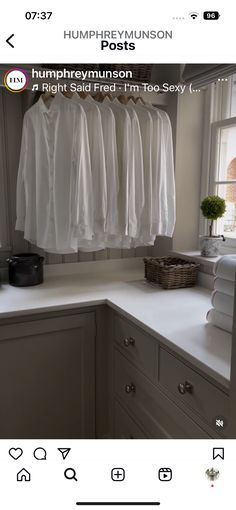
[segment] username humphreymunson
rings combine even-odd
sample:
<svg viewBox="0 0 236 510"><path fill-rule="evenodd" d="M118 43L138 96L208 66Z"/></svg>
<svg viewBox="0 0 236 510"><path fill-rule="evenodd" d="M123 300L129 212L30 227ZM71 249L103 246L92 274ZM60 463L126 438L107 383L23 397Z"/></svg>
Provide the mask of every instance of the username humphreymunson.
<svg viewBox="0 0 236 510"><path fill-rule="evenodd" d="M86 31L74 30L64 31L64 32L64 39L100 39L100 47L102 51L107 49L112 51L117 50L135 50L135 42L130 42L129 39L133 40L134 39L173 39L173 34L172 30L150 30L146 31L138 30L140 31L134 30L130 31L106 30L99 31L93 30ZM123 42L114 42L114 39L119 39Z"/></svg>

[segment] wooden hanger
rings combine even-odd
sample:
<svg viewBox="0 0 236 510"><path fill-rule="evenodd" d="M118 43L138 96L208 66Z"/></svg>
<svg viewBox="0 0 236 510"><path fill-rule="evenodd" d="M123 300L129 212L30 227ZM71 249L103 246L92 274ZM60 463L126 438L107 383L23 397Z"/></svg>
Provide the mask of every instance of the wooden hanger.
<svg viewBox="0 0 236 510"><path fill-rule="evenodd" d="M105 93L104 96L104 100L106 96L107 97L111 100L109 101L113 101L113 98L111 93Z"/></svg>
<svg viewBox="0 0 236 510"><path fill-rule="evenodd" d="M105 95L101 92L97 92L96 94L91 97L93 97L95 101L102 102L103 102L104 98L105 100Z"/></svg>
<svg viewBox="0 0 236 510"><path fill-rule="evenodd" d="M117 98L122 104L126 105L127 103L127 96L123 95L125 94L120 94Z"/></svg>
<svg viewBox="0 0 236 510"><path fill-rule="evenodd" d="M73 97L73 92L72 92L69 90L65 91L62 92L63 96L69 99L71 99L72 95Z"/></svg>
<svg viewBox="0 0 236 510"><path fill-rule="evenodd" d="M50 92L43 92L45 93L41 94L41 96L44 102L46 103L46 101L50 98L54 98L55 96L55 94L53 94Z"/></svg>
<svg viewBox="0 0 236 510"><path fill-rule="evenodd" d="M127 101L133 101L131 102L136 103L136 98L134 96L130 95L129 97L128 95Z"/></svg>
<svg viewBox="0 0 236 510"><path fill-rule="evenodd" d="M50 92L46 92L42 94L41 95L41 96L43 100L44 103L49 110L51 104L55 97L55 94L53 94Z"/></svg>
<svg viewBox="0 0 236 510"><path fill-rule="evenodd" d="M79 92L78 94L81 99L85 99L88 95L89 94L83 91Z"/></svg>
<svg viewBox="0 0 236 510"><path fill-rule="evenodd" d="M135 98L135 103L139 102L138 101L142 102L143 105L145 105L145 102L141 96L137 96L139 97Z"/></svg>

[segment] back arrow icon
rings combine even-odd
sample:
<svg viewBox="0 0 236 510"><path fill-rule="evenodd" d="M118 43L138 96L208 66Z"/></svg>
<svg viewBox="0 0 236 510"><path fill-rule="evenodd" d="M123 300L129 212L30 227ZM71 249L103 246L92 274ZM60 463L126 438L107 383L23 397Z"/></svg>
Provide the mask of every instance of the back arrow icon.
<svg viewBox="0 0 236 510"><path fill-rule="evenodd" d="M11 34L6 41L8 45L9 44L13 49L14 47L14 45L9 41L13 38L11 37L14 37L14 34Z"/></svg>

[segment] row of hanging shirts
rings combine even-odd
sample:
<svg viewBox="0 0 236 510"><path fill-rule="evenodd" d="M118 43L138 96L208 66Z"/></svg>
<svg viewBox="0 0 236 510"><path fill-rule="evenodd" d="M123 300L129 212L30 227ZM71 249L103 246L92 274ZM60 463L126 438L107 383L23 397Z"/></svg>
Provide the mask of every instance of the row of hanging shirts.
<svg viewBox="0 0 236 510"><path fill-rule="evenodd" d="M172 134L170 119L164 111L143 103L142 99L127 98L123 96L113 99L108 95L97 101L89 95L82 99L77 93L67 96L59 92L53 97L49 94L41 95L39 99L24 115L22 138L17 184L16 229L23 231L25 239L48 252L59 253L70 253L80 251L95 251L107 248L126 248L153 245L157 236L172 236L175 224L175 189Z"/></svg>

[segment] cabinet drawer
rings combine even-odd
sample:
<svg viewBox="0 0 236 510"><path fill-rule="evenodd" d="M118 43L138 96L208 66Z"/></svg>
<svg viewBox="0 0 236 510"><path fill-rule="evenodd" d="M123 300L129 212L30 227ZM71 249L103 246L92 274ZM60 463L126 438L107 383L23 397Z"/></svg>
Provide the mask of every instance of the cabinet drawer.
<svg viewBox="0 0 236 510"><path fill-rule="evenodd" d="M120 402L138 422L147 436L153 439L170 438L209 438L209 436L197 425L176 405L171 401L124 357L118 350L115 354L115 389L117 397Z"/></svg>
<svg viewBox="0 0 236 510"><path fill-rule="evenodd" d="M147 334L146 334L140 329L134 326L127 321L117 316L115 318L115 339L117 344L127 358L133 363L148 377L155 382L157 379L157 370L158 364L157 360L158 352L158 346L157 341Z"/></svg>
<svg viewBox="0 0 236 510"><path fill-rule="evenodd" d="M229 412L229 399L227 395L208 381L194 370L189 367L162 348L160 350L160 361L159 372L160 384L172 393L175 398L199 413L203 419L207 421L212 427L215 417L220 416L224 416L227 420Z"/></svg>
<svg viewBox="0 0 236 510"><path fill-rule="evenodd" d="M141 429L117 401L116 400L114 411L114 439L146 439L147 437Z"/></svg>

